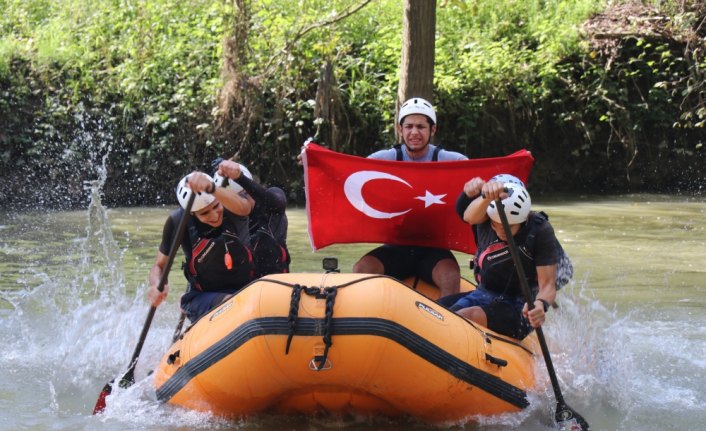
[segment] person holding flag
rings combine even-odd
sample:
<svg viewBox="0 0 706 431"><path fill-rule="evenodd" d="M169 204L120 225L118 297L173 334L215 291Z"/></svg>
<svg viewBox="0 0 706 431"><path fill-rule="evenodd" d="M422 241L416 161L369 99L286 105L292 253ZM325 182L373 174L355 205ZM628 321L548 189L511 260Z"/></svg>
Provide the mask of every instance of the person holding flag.
<svg viewBox="0 0 706 431"><path fill-rule="evenodd" d="M401 280L413 276L435 285L439 288L441 297L458 293L460 289L460 268L451 251L447 249L406 245L385 244L367 253L353 265L353 272L362 273L385 274ZM392 148L378 151L367 157L380 160L418 162L454 161L467 160L466 156L460 153L441 149L431 143L437 128L436 114L431 103L422 98L414 97L401 104L397 129L403 143Z"/></svg>

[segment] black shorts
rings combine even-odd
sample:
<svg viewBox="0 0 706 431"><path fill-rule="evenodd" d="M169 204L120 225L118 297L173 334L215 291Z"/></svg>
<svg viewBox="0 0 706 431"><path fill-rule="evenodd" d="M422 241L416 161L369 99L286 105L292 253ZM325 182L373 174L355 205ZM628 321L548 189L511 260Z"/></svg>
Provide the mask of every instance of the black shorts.
<svg viewBox="0 0 706 431"><path fill-rule="evenodd" d="M382 262L385 274L401 280L413 276L418 276L423 280L429 283L433 283L432 274L433 269L440 260L447 259L451 259L456 261L454 256L449 250L437 248L412 246L387 245L383 245L369 252L366 256L373 256Z"/></svg>
<svg viewBox="0 0 706 431"><path fill-rule="evenodd" d="M486 315L488 328L498 333L519 339L526 337L532 329L528 321L522 314L522 310L524 306L524 300L521 298L507 298L495 292L490 291L481 286L468 293L462 293L460 298L456 295L450 295L442 304L455 311L470 307L480 307ZM449 306L448 302L456 298L456 302Z"/></svg>
<svg viewBox="0 0 706 431"><path fill-rule="evenodd" d="M486 315L488 328L500 334L506 335L518 339L523 339L530 333L532 329L529 323L516 308L510 303L502 301L494 301L489 304L481 306Z"/></svg>
<svg viewBox="0 0 706 431"><path fill-rule="evenodd" d="M194 322L214 308L222 303L225 299L233 294L233 292L202 292L195 290L191 290L184 294L181 299L181 308L191 322Z"/></svg>

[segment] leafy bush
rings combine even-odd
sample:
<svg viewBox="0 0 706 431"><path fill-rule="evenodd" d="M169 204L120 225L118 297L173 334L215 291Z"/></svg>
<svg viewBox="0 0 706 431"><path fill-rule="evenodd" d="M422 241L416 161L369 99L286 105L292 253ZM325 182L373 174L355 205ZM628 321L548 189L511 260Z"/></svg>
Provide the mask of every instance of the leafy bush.
<svg viewBox="0 0 706 431"><path fill-rule="evenodd" d="M193 167L205 169L215 155L238 156L267 183L286 187L293 202L302 202L302 178L296 159L301 144L309 135L339 151L363 155L392 144L401 46L403 3L398 0L245 0L223 1L191 0L112 1L66 0L0 0L4 12L0 20L0 160L7 191L26 181L39 182L49 178L61 187L60 194L33 189L22 195L0 192L3 205L36 205L66 207L86 204L85 184L106 172L105 197L108 204L173 204L174 183ZM706 110L704 6L696 0L651 3L584 0L465 1L451 0L438 3L434 96L440 120L437 142L473 157L501 155L525 147L538 158L532 181L533 190L582 189L594 191L669 190L702 189ZM628 28L612 28L627 17L634 19Z"/></svg>

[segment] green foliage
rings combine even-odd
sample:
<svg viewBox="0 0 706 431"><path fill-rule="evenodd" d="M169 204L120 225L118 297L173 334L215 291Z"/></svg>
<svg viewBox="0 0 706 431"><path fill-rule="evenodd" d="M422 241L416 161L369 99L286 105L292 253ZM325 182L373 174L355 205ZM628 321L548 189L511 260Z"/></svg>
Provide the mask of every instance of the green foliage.
<svg viewBox="0 0 706 431"><path fill-rule="evenodd" d="M479 0L471 2L459 2L454 6L440 9L438 28L436 81L440 91L451 92L466 88L469 82L482 91L491 88L507 88L510 83L530 82L541 85L524 88L528 92L545 92L549 90L543 79L550 80L556 75L555 65L564 58L576 52L578 48L579 36L577 29L592 13L601 7L601 3L594 0L529 0L500 2L489 0ZM506 95L493 93L497 98Z"/></svg>
<svg viewBox="0 0 706 431"><path fill-rule="evenodd" d="M704 134L704 72L699 64L685 57L683 48L660 38L628 37L620 42L618 58L612 58L610 68L595 67L604 63L599 61L583 68L568 64L561 67L564 87L571 95L564 100L571 100L579 107L557 114L564 123L580 124L588 139L584 144L575 146L572 155L579 159L595 159L596 143L601 142L601 150L621 156L616 159L623 162L623 166L612 166L625 171L627 179L647 187L669 178L673 184L680 181L674 171L675 161L681 158L696 160L703 157L702 145ZM637 162L638 156L644 152L654 163L649 172L640 172L646 165ZM600 56L594 52L587 57L596 57ZM562 93L556 92L554 98Z"/></svg>
<svg viewBox="0 0 706 431"><path fill-rule="evenodd" d="M404 2L389 0L0 0L0 118L0 161L6 179L36 173L65 181L71 206L84 200L83 181L95 177L95 168L108 155L108 204L172 203L172 184L188 169L206 167L213 156L238 154L267 183L287 186L294 201L301 200L301 172L295 161L302 141L315 135L336 150L362 155L393 143ZM616 39L611 49L597 48L582 27L594 14L621 3L590 0L453 0L438 2L435 71L435 100L441 121L436 141L473 157L502 155L526 146L538 159L533 182L538 187L561 184L601 191L628 178L637 190L665 182L665 188L681 187L693 173L683 168L703 159L706 124L706 63L703 21L706 12L698 0L654 2L655 10L669 18L661 33L633 33ZM225 42L239 23L249 29L238 53L227 53ZM325 94L331 104L327 117L318 110L317 94ZM236 103L227 111L222 107L227 83ZM248 22L236 22L235 5L243 6ZM234 55L229 74L223 73L225 56ZM334 79L325 80L324 66L331 65ZM590 175L576 174L576 165L582 165ZM66 179L66 169L77 174ZM48 207L65 203L46 201Z"/></svg>
<svg viewBox="0 0 706 431"><path fill-rule="evenodd" d="M303 2L302 1L253 2L254 20L251 44L252 53L247 72L253 75L270 79L272 91L290 100L280 102L296 106L300 100L313 100L320 75L320 69L327 62L333 63L340 93L349 112L351 122L363 125L376 124L394 117L394 103L396 92L400 45L402 6L401 2L374 1L354 14L331 25L320 25L338 16L342 11L350 9L359 3L350 0L336 1L325 0ZM291 122L305 121L310 125L313 118L292 111ZM366 134L366 131L352 125L352 134ZM291 11L301 7L300 15L292 16ZM315 134L316 130L310 130L303 138ZM355 147L343 149L355 152ZM303 139L295 143L298 148Z"/></svg>
<svg viewBox="0 0 706 431"><path fill-rule="evenodd" d="M2 35L5 47L13 40L13 46L24 45L26 49L13 52L15 58L32 62L37 75L62 98L74 103L89 95L95 104L111 101L115 103L115 110L125 117L144 115L146 124L168 129L174 118L213 104L213 96L219 84L219 64L222 54L220 41L224 34L229 8L222 2L165 0L141 1L105 1L73 0L39 1L11 1L7 6ZM52 83L60 83L63 88L53 88Z"/></svg>
<svg viewBox="0 0 706 431"><path fill-rule="evenodd" d="M0 63L0 79L14 91L43 96L43 100L24 100L16 103L31 103L35 113L32 127L10 133L9 142L13 142L17 133L25 134L24 145L7 150L15 164L24 165L35 163L41 148L61 145L59 141L73 141L78 118L85 122L84 108L105 127L110 127L121 142L117 164L128 163L128 171L150 176L160 171L162 165L180 165L191 159L191 151L204 144L196 142L202 134L204 124L210 127L212 109L220 82L221 43L231 11L227 3L204 0L99 1L81 0L12 0L5 3L0 44L3 59ZM16 87L18 81L12 73L29 74L26 90ZM73 158L78 163L86 158L85 152L68 152L63 158ZM123 194L119 199L129 202L139 203Z"/></svg>

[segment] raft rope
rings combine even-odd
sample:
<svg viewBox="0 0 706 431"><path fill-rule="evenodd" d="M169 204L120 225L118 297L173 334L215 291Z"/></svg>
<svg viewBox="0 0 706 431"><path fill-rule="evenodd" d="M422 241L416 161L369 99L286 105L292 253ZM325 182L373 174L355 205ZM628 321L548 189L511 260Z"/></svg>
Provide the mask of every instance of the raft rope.
<svg viewBox="0 0 706 431"><path fill-rule="evenodd" d="M289 285L293 288L290 303L290 308L288 316L288 321L289 331L285 351L285 355L289 353L290 345L296 330L296 326L298 318L299 305L302 290L310 296L319 294L321 289L314 287L308 287L297 284ZM267 280L271 282L274 280Z"/></svg>
<svg viewBox="0 0 706 431"><path fill-rule="evenodd" d="M292 292L290 302L290 308L288 316L288 323L289 331L286 344L285 351L285 355L289 354L290 345L294 334L296 330L296 322L298 315L299 304L301 295L302 286L298 284L294 284Z"/></svg>
<svg viewBox="0 0 706 431"><path fill-rule="evenodd" d="M326 363L329 350L332 344L333 324L333 309L338 289L344 286L333 286L324 288L310 287L303 286L299 284L292 285L292 293L290 303L290 308L288 318L288 325L289 331L285 350L285 354L289 353L291 342L296 331L297 327L299 304L302 292L310 296L326 300L323 328L324 351L322 355L315 356L313 361L316 371L322 370Z"/></svg>
<svg viewBox="0 0 706 431"><path fill-rule="evenodd" d="M325 366L330 346L332 345L333 319L333 308L338 287L334 286L335 287L328 287L324 289L326 296L326 304L324 324L324 332L323 339L325 347L323 355L319 356L315 356L314 361L318 364L315 364L316 368L316 371L320 371Z"/></svg>

